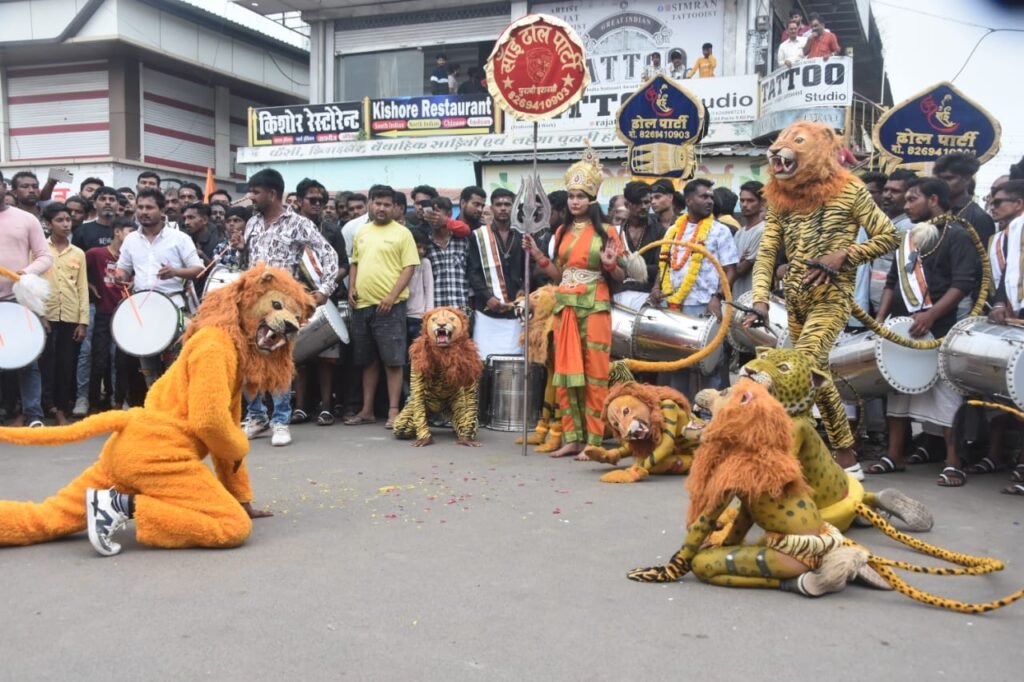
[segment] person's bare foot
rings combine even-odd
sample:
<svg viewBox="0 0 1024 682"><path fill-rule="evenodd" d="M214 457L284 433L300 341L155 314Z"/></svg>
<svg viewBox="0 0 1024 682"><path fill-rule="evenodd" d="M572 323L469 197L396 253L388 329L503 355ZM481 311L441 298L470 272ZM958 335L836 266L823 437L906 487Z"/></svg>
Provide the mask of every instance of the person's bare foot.
<svg viewBox="0 0 1024 682"><path fill-rule="evenodd" d="M851 448L843 448L835 450L835 459L839 465L845 469L851 467L852 467L858 463L857 457L855 451Z"/></svg>
<svg viewBox="0 0 1024 682"><path fill-rule="evenodd" d="M9 426L14 427L21 427L25 426L25 418L23 414L17 414L12 420Z"/></svg>
<svg viewBox="0 0 1024 682"><path fill-rule="evenodd" d="M585 447L583 443L579 442L570 442L565 444L560 448L550 454L550 457L557 458L575 455L581 452Z"/></svg>
<svg viewBox="0 0 1024 682"><path fill-rule="evenodd" d="M69 422L64 412L60 410L55 410L55 421L56 425L61 426L66 426Z"/></svg>

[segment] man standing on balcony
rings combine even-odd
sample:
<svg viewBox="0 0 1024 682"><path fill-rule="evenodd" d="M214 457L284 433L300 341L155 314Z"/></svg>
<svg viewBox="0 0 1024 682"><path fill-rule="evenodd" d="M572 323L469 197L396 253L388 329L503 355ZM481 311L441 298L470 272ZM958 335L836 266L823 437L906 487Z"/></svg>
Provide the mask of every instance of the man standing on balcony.
<svg viewBox="0 0 1024 682"><path fill-rule="evenodd" d="M804 36L800 34L800 26L798 21L791 20L787 26L785 37L784 41L780 43L777 54L777 67L790 67L798 63L804 59L804 51L807 40Z"/></svg>
<svg viewBox="0 0 1024 682"><path fill-rule="evenodd" d="M840 47L835 34L827 30L819 14L811 14L810 19L810 31L804 49L806 59L822 58L826 60L830 57L840 55Z"/></svg>

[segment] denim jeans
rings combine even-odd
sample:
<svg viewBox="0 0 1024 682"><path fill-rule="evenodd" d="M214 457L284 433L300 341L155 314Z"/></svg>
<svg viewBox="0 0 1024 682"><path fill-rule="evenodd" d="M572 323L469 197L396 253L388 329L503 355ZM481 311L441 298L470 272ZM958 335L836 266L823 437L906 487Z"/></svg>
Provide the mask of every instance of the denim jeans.
<svg viewBox="0 0 1024 682"><path fill-rule="evenodd" d="M291 417L291 399L292 395L290 391L279 394L272 394L273 412L270 418L270 424L289 424ZM256 420L267 421L267 410L264 400L265 394L261 394L254 399L244 396L247 405L246 414L246 420Z"/></svg>
<svg viewBox="0 0 1024 682"><path fill-rule="evenodd" d="M22 406L22 412L27 423L43 419L42 402L42 381L38 360L18 371L19 388Z"/></svg>
<svg viewBox="0 0 1024 682"><path fill-rule="evenodd" d="M85 339L82 341L77 362L77 387L76 398L87 398L89 395L89 388L92 356L91 355L91 345L95 324L96 308L94 303L90 303L89 308L89 325L86 331Z"/></svg>

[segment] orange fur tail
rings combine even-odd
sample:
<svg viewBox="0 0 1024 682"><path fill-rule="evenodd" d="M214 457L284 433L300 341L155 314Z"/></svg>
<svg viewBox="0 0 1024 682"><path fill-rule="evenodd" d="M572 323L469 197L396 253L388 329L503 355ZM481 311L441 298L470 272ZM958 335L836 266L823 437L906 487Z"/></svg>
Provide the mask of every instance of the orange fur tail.
<svg viewBox="0 0 1024 682"><path fill-rule="evenodd" d="M66 426L31 428L24 427L16 428L8 427L0 428L0 442L22 445L51 446L83 441L96 436L121 431L128 423L130 418L129 411L113 410L94 415L74 424Z"/></svg>

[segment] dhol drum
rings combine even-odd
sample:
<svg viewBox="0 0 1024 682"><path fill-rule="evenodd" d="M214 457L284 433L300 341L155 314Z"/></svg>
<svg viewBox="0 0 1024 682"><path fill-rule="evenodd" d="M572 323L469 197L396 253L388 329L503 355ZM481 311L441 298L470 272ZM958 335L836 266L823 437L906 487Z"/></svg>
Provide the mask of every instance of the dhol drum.
<svg viewBox="0 0 1024 682"><path fill-rule="evenodd" d="M830 368L835 378L834 382L843 399L853 401L862 398L881 397L891 392L910 394L920 394L931 388L939 378L938 361L938 349L926 350L915 350L885 340L870 331L863 331L840 339L829 355ZM907 338L914 319L909 317L897 317L886 320L885 327ZM929 333L918 340L930 340L935 338Z"/></svg>
<svg viewBox="0 0 1024 682"><path fill-rule="evenodd" d="M721 323L715 316L695 317L681 312L667 310L648 305L643 307L639 312L616 304L612 310L612 355L616 357L661 362L672 362L688 356L705 347L715 336ZM712 374L722 358L724 347L720 346L695 366L705 375Z"/></svg>
<svg viewBox="0 0 1024 682"><path fill-rule="evenodd" d="M297 363L302 363L315 357L322 352L338 343L348 344L350 340L348 329L344 320L337 306L331 301L327 301L324 305L320 306L306 324L300 329L293 348L293 360Z"/></svg>
<svg viewBox="0 0 1024 682"><path fill-rule="evenodd" d="M524 364L522 355L490 355L486 360L484 384L487 403L485 426L489 429L497 431L521 431L523 427L523 395L524 385L523 378ZM528 423L533 424L539 416L544 392L544 379L545 371L543 366L531 364L530 371L530 401Z"/></svg>
<svg viewBox="0 0 1024 682"><path fill-rule="evenodd" d="M1016 326L992 324L984 317L968 317L955 324L945 337L939 349L939 375L961 394L1006 400L1010 401L1020 409L1024 408L1024 329Z"/></svg>
<svg viewBox="0 0 1024 682"><path fill-rule="evenodd" d="M773 294L768 303L768 319L764 326L744 328L743 321L747 313L742 308L753 308L753 292L748 291L736 298L737 306L733 307L729 316L730 329L728 337L732 346L741 352L753 353L757 347L784 348L792 347L788 329L788 315L784 300Z"/></svg>
<svg viewBox="0 0 1024 682"><path fill-rule="evenodd" d="M179 303L167 295L155 290L142 290L134 293L119 303L111 318L111 334L116 345L127 354L137 357L149 357L158 355L169 349L185 330L187 319L183 309L184 304L183 300Z"/></svg>
<svg viewBox="0 0 1024 682"><path fill-rule="evenodd" d="M46 335L42 322L29 308L12 301L0 302L0 370L18 370L31 364L41 355L45 347Z"/></svg>
<svg viewBox="0 0 1024 682"><path fill-rule="evenodd" d="M229 285L238 280L242 275L243 271L232 271L229 267L222 265L217 265L210 271L203 289L203 300L211 292Z"/></svg>

